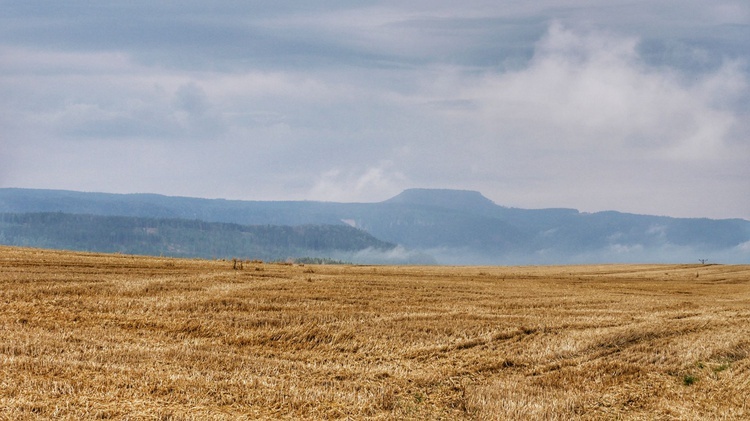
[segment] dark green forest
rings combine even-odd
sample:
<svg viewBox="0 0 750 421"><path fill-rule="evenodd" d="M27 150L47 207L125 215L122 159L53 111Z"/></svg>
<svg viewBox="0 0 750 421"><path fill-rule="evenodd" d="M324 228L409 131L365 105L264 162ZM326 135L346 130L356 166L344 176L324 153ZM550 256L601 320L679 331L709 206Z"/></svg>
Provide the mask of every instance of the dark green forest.
<svg viewBox="0 0 750 421"><path fill-rule="evenodd" d="M300 257L327 258L333 252L352 252L368 249L390 250L395 245L378 240L365 232L345 225L312 225L290 226L268 225L245 225L192 220L70 214L58 212L42 212L38 213L0 213L0 244L45 248L183 257L259 259L269 261Z"/></svg>

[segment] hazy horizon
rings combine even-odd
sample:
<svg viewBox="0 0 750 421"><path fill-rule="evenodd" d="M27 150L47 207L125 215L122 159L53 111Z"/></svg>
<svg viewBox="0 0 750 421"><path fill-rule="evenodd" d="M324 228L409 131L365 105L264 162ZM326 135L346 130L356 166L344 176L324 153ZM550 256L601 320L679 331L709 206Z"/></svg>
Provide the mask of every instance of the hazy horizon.
<svg viewBox="0 0 750 421"><path fill-rule="evenodd" d="M650 215L750 219L750 48L750 3L738 0L639 1L509 2L384 1L328 2L324 4L211 2L67 2L53 5L39 1L14 2L1 0L0 24L0 186L114 193L142 193L236 200L301 200L378 203L411 188L443 188L477 191L501 206L531 209L565 207L588 213L607 210Z"/></svg>
<svg viewBox="0 0 750 421"><path fill-rule="evenodd" d="M364 264L418 264L483 265L633 263L678 263L706 261L713 263L747 263L750 250L750 220L681 219L664 216L612 212L580 213L570 209L525 210L502 207L475 191L435 190L408 191L387 201L378 203L344 203L301 201L273 202L233 202L209 199L145 195L124 195L80 192L0 189L0 239L5 244L97 251L119 251L137 254L193 253L198 257L216 258L217 250L225 250L223 257L244 256L266 259L277 252L281 259L291 256L326 257L334 260ZM390 243L391 247L365 243L356 230L344 234L340 231L317 231L315 244L349 244L345 247L320 250L304 251L288 244L289 237L246 235L254 227L320 227L343 224L362 230L374 240ZM268 240L262 252L255 248L262 237ZM278 245L268 239L281 239ZM341 242L348 236L353 242ZM200 229L198 238L192 230Z"/></svg>

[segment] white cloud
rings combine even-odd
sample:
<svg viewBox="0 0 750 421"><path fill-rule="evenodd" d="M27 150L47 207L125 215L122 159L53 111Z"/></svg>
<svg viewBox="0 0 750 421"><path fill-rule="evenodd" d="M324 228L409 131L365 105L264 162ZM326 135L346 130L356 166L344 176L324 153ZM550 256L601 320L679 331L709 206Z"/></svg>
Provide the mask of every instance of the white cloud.
<svg viewBox="0 0 750 421"><path fill-rule="evenodd" d="M575 32L555 23L544 38L538 42L534 56L525 68L509 72L487 73L478 79L449 77L445 80L458 80L458 94L453 99L473 106L446 108L445 116L465 118L468 127L475 126L481 128L467 133L470 141L461 143L461 150L470 151L476 158L471 167L479 173L494 173L498 178L507 180L497 194L484 190L500 203L511 201L528 206L541 188L544 192L540 202L595 210L616 209L659 213L658 209L671 208L667 213L681 215L679 205L709 214L717 199L736 208L735 198L717 195L730 180L713 175L718 171L735 171L747 175L747 166L738 160L739 156L750 156L750 144L737 145L737 132L747 139L748 132L740 130L747 115L736 104L749 99L747 77L738 64L730 62L711 73L687 76L672 68L648 66L638 55L638 39L601 32ZM525 180L539 180L536 187ZM714 186L698 190L697 185ZM734 182L734 190L742 185Z"/></svg>
<svg viewBox="0 0 750 421"><path fill-rule="evenodd" d="M405 176L400 172L395 170L392 162L382 162L378 165L363 170L353 169L344 170L340 168L336 168L326 171L318 177L308 196L312 200L320 200L346 202L371 201L375 198L382 200L386 199L398 193L405 180Z"/></svg>
<svg viewBox="0 0 750 421"><path fill-rule="evenodd" d="M727 136L740 118L734 111L723 106L726 96L747 90L743 75L732 66L727 66L696 81L684 82L673 71L646 67L636 53L637 40L602 34L580 35L553 24L548 35L539 43L534 57L527 68L513 72L488 75L474 86L465 89L463 97L477 104L485 126L504 147L543 148L547 150L577 152L602 158L609 156L621 157L623 153L633 158L655 154L666 159L684 160L725 157Z"/></svg>

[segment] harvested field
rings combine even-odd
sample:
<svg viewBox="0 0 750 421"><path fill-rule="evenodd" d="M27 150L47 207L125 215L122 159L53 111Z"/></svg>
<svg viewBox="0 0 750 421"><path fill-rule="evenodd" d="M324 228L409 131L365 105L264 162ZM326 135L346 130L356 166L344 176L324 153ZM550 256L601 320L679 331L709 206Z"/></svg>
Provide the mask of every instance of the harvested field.
<svg viewBox="0 0 750 421"><path fill-rule="evenodd" d="M0 419L436 419L750 419L750 266L694 265L617 265L542 267L419 267L282 265L245 262L239 271L230 262L92 254L0 247Z"/></svg>

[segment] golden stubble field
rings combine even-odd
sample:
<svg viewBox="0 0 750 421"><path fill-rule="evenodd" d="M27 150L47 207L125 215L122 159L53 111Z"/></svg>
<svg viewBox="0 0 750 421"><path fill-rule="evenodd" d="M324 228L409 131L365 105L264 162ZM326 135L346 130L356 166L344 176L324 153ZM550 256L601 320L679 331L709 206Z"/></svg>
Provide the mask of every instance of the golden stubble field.
<svg viewBox="0 0 750 421"><path fill-rule="evenodd" d="M234 270L231 262L75 253L0 247L0 419L493 419L750 419L750 266L694 265L618 265L542 267L419 267L283 265L244 262L242 270Z"/></svg>

